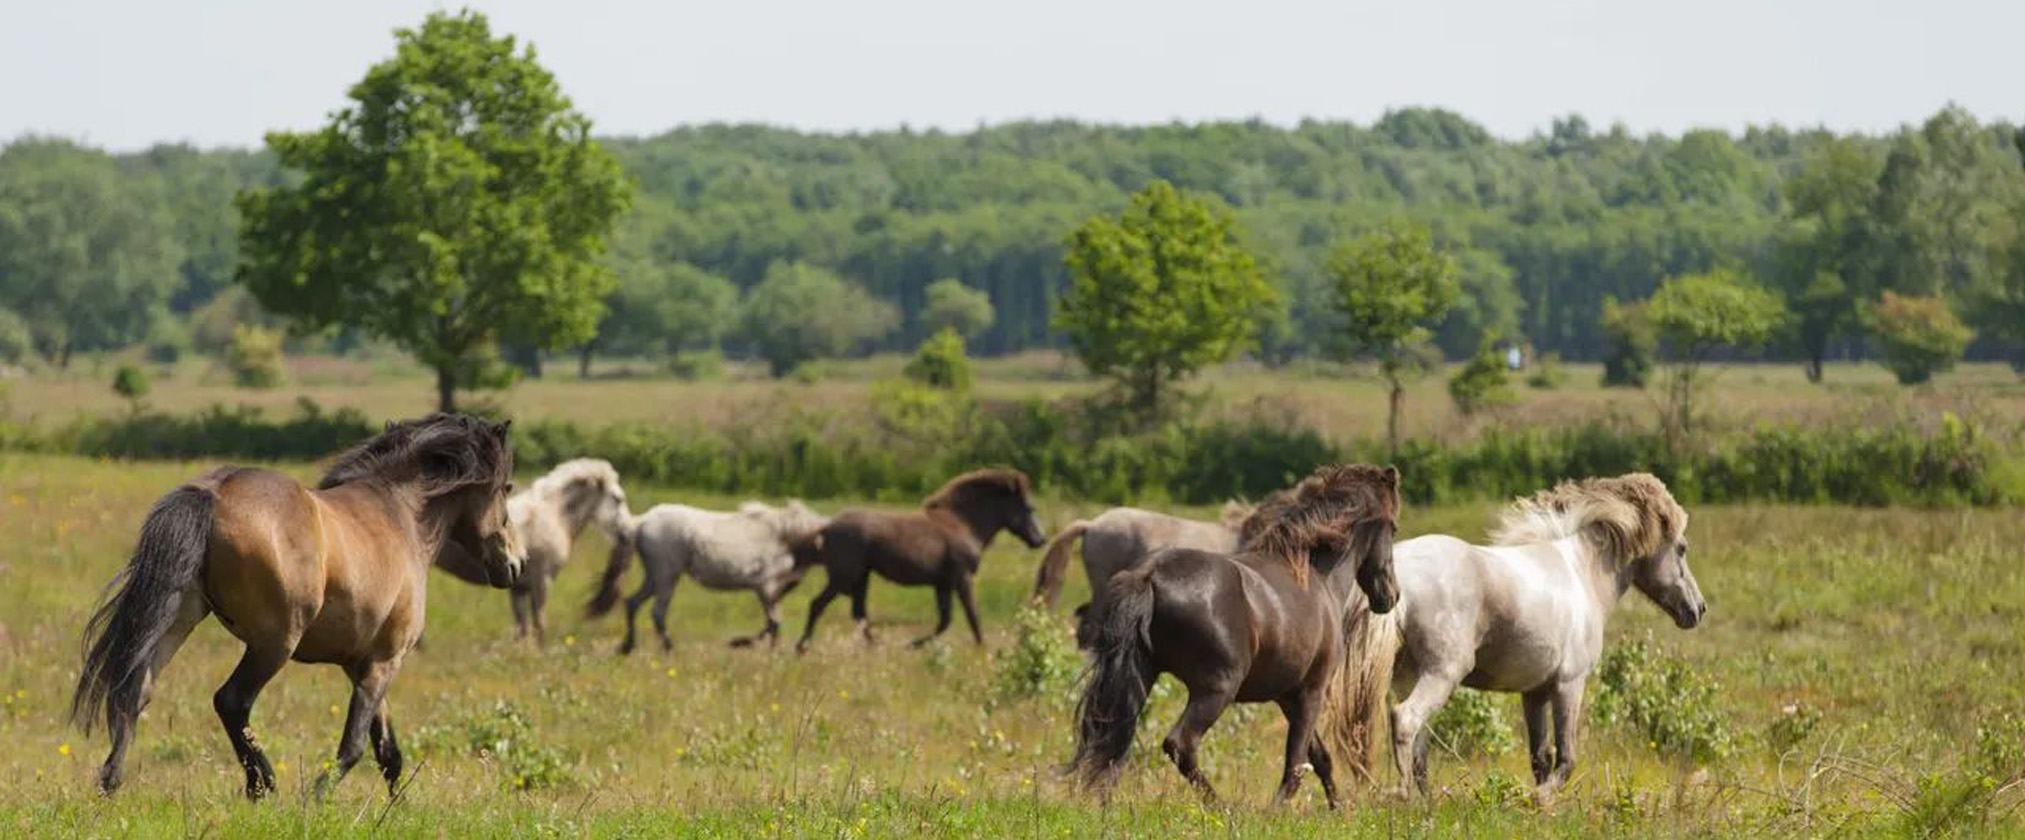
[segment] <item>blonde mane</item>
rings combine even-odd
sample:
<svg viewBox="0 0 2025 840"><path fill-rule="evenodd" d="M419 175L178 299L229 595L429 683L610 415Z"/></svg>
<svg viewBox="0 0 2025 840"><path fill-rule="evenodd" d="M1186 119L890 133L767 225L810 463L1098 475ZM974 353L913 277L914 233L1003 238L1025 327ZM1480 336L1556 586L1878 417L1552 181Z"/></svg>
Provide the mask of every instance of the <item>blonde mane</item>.
<svg viewBox="0 0 2025 840"><path fill-rule="evenodd" d="M1495 545L1520 545L1580 536L1588 541L1594 549L1618 564L1653 555L1686 532L1687 514L1659 479L1645 472L1564 483L1513 502L1490 537Z"/></svg>
<svg viewBox="0 0 2025 840"><path fill-rule="evenodd" d="M619 485L619 477L614 466L606 460L593 458L579 458L563 462L544 475L536 479L528 489L532 493L545 496L560 493L572 483L579 480L589 480L606 487Z"/></svg>

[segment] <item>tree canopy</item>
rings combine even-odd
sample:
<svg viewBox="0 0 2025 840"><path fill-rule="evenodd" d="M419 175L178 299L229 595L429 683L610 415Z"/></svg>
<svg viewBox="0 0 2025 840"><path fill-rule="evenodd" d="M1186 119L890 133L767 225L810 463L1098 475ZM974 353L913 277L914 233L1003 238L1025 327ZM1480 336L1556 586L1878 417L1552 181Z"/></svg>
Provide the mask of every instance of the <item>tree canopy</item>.
<svg viewBox="0 0 2025 840"><path fill-rule="evenodd" d="M749 292L740 309L739 322L753 353L766 361L773 376L785 376L807 361L850 353L887 334L898 325L896 309L824 268L802 263L779 263L769 269L764 280Z"/></svg>
<svg viewBox="0 0 2025 840"><path fill-rule="evenodd" d="M1428 230L1414 225L1389 225L1379 230L1342 243L1333 251L1327 268L1335 282L1336 308L1341 313L1344 343L1352 353L1372 356L1389 388L1388 441L1397 448L1405 378L1416 369L1416 356L1410 352L1414 344L1427 341L1431 334L1429 326L1447 312L1461 294L1455 261L1435 248Z"/></svg>

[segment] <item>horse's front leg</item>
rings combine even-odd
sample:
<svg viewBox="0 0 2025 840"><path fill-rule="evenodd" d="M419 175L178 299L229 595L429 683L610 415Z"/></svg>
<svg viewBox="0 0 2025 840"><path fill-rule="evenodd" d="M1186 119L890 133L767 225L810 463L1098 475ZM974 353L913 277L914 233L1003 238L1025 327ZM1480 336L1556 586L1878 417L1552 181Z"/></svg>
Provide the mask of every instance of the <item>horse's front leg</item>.
<svg viewBox="0 0 2025 840"><path fill-rule="evenodd" d="M317 797L320 801L335 783L341 780L364 755L371 730L379 718L387 689L399 667L399 659L388 659L346 668L353 682L353 689L336 756L335 767L321 774L314 785Z"/></svg>
<svg viewBox="0 0 2025 840"><path fill-rule="evenodd" d="M1430 670L1421 673L1408 697L1392 709L1393 742L1396 766L1400 775L1400 795L1408 795L1416 791L1424 796L1428 791L1427 758L1428 736L1425 725L1445 703L1460 680L1460 675L1452 675Z"/></svg>
<svg viewBox="0 0 2025 840"><path fill-rule="evenodd" d="M959 574L955 584L956 592L967 622L973 634L974 641L979 645L984 645L975 599L972 576L968 572Z"/></svg>
<svg viewBox="0 0 2025 840"><path fill-rule="evenodd" d="M250 712L261 691L290 658L295 643L291 640L281 645L249 645L241 660L225 683L214 695L214 707L246 775L245 794L251 799L258 799L275 789L275 774L271 764L255 740L250 725Z"/></svg>
<svg viewBox="0 0 2025 840"><path fill-rule="evenodd" d="M1319 693L1310 691L1305 687L1277 701L1287 720L1287 734L1282 779L1275 798L1276 804L1283 804L1289 801L1297 791L1303 774L1310 771L1319 771L1327 762L1317 765L1311 759L1317 745L1313 733L1316 716L1321 704ZM1325 777L1323 782L1328 803L1332 809L1337 805L1333 779Z"/></svg>
<svg viewBox="0 0 2025 840"><path fill-rule="evenodd" d="M762 583L753 590L761 605L765 618L765 624L761 630L753 634L735 637L729 641L730 646L737 648L749 647L766 638L777 642L779 627L777 608L778 599L768 583Z"/></svg>
<svg viewBox="0 0 2025 840"><path fill-rule="evenodd" d="M1528 740L1530 764L1536 788L1545 784L1555 762L1555 751L1551 737L1549 708L1554 692L1553 687L1542 687L1522 694L1522 709Z"/></svg>
<svg viewBox="0 0 2025 840"><path fill-rule="evenodd" d="M1555 734L1555 753L1553 766L1546 779L1538 786L1537 793L1543 802L1550 800L1555 791L1567 781L1571 774L1576 760L1576 744L1584 687L1583 678L1562 681L1553 691L1551 703Z"/></svg>
<svg viewBox="0 0 2025 840"><path fill-rule="evenodd" d="M398 784L403 766L403 756L388 715L387 704L384 697L380 703L370 728L371 741L375 759L387 784L390 796L398 795Z"/></svg>
<svg viewBox="0 0 2025 840"><path fill-rule="evenodd" d="M926 645L946 631L952 620L952 587L946 583L936 583L935 588L935 597L938 614L938 621L934 630L930 633L914 640L910 645L917 648Z"/></svg>

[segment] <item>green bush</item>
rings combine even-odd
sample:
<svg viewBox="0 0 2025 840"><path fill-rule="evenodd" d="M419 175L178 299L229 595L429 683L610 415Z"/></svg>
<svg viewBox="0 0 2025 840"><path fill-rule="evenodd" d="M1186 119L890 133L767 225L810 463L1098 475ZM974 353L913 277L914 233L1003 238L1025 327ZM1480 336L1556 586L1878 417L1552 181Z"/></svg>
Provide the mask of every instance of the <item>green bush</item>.
<svg viewBox="0 0 2025 840"><path fill-rule="evenodd" d="M1446 703L1428 723L1431 740L1458 757L1481 755L1496 756L1505 754L1516 748L1519 742L1505 712L1501 707L1495 695L1458 686Z"/></svg>
<svg viewBox="0 0 2025 840"><path fill-rule="evenodd" d="M675 354L668 362L669 372L677 378L689 382L715 381L724 378L726 366L721 350L712 349L703 351L686 351Z"/></svg>
<svg viewBox="0 0 2025 840"><path fill-rule="evenodd" d="M1596 693L1591 713L1600 723L1628 728L1661 755L1704 764L1725 758L1734 751L1735 743L1728 718L1722 713L1716 699L1721 685L1694 671L1685 661L1661 650L1648 639L1623 644L1608 650L1596 672Z"/></svg>
<svg viewBox="0 0 2025 840"><path fill-rule="evenodd" d="M253 325L238 324L233 327L232 338L224 356L224 363L233 376L234 384L242 388L265 389L279 386L286 379L281 334L277 331Z"/></svg>
<svg viewBox="0 0 2025 840"><path fill-rule="evenodd" d="M904 370L904 375L909 379L929 387L958 392L968 392L972 379L963 337L953 328L945 328L923 342Z"/></svg>
<svg viewBox="0 0 2025 840"><path fill-rule="evenodd" d="M1525 380L1527 387L1538 390L1554 390L1566 383L1567 375L1562 368L1558 354L1546 353L1538 356L1532 367L1532 371Z"/></svg>
<svg viewBox="0 0 2025 840"><path fill-rule="evenodd" d="M1070 630L1060 617L1049 611L1029 606L1021 610L1016 618L1016 641L1011 649L994 657L993 702L1000 703L1042 699L1065 708L1073 702L1077 679L1082 668L1082 659L1077 650Z"/></svg>
<svg viewBox="0 0 2025 840"><path fill-rule="evenodd" d="M1951 369L1974 337L1974 332L1960 321L1944 301L1933 297L1901 296L1887 290L1866 312L1866 321L1882 352L1883 362L1903 385L1926 383L1935 374Z"/></svg>
<svg viewBox="0 0 2025 840"><path fill-rule="evenodd" d="M561 752L537 741L531 721L511 702L500 701L489 708L467 714L449 726L425 728L417 737L417 751L425 754L441 750L469 755L493 767L508 790L528 791L552 788L572 783L574 778Z"/></svg>
<svg viewBox="0 0 2025 840"><path fill-rule="evenodd" d="M123 364L116 370L112 385L114 392L134 404L148 395L150 388L150 381L145 371L135 365Z"/></svg>
<svg viewBox="0 0 2025 840"><path fill-rule="evenodd" d="M1646 315L1645 303L1621 304L1614 298L1606 297L1601 323L1610 340L1610 349L1605 357L1602 384L1606 387L1644 388L1654 367L1657 350L1657 331Z"/></svg>
<svg viewBox="0 0 2025 840"><path fill-rule="evenodd" d="M1465 416L1471 416L1485 409L1508 405L1516 400L1516 395L1510 387L1504 362L1494 349L1486 347L1461 368L1447 383L1447 390L1458 411Z"/></svg>
<svg viewBox="0 0 2025 840"><path fill-rule="evenodd" d="M32 335L25 320L11 310L0 308L0 363L13 364L21 364L33 351Z"/></svg>

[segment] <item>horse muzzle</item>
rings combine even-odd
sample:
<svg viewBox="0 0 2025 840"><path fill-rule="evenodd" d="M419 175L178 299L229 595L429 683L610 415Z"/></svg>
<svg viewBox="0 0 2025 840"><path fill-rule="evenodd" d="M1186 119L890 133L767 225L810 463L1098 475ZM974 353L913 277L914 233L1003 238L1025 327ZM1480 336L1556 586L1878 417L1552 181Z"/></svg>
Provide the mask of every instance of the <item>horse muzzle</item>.
<svg viewBox="0 0 2025 840"><path fill-rule="evenodd" d="M1683 630L1694 629L1701 623L1707 612L1707 606L1705 602L1698 601L1691 604L1684 604L1672 610L1674 620L1678 628Z"/></svg>

